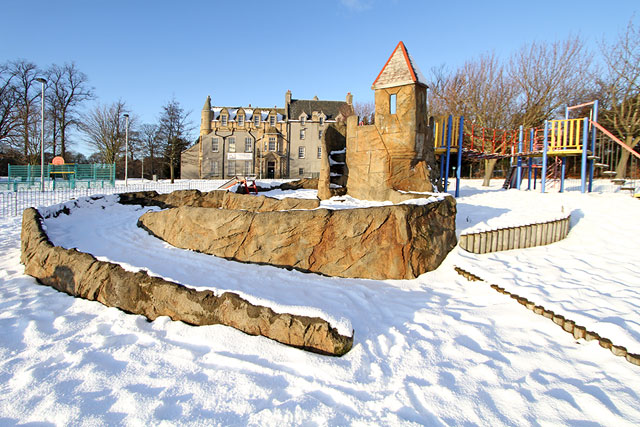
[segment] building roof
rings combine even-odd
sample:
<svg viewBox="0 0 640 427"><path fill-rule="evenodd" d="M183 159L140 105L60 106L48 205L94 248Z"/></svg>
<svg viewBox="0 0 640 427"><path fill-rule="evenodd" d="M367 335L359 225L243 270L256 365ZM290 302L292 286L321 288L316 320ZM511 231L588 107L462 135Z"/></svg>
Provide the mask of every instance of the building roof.
<svg viewBox="0 0 640 427"><path fill-rule="evenodd" d="M349 107L346 102L342 101L305 100L304 100L292 99L290 104L289 117L292 120L297 120L303 112L307 114L310 117L314 111L320 113L320 112L324 114L328 120L334 120L342 111L344 117L345 106Z"/></svg>
<svg viewBox="0 0 640 427"><path fill-rule="evenodd" d="M373 90L410 84L420 84L427 87L426 80L409 54L402 41L400 41L375 80L372 85Z"/></svg>
<svg viewBox="0 0 640 427"><path fill-rule="evenodd" d="M284 109L280 108L266 108L244 107L231 107L217 106L210 109L212 110L213 116L212 120L216 121L219 120L220 113L225 108L228 112L228 121L235 121L237 117L237 113L240 109L244 110L245 114L245 120L250 122L253 118L253 114L260 112L262 121L266 121L268 116L271 111L275 110L277 114L277 121L279 122L283 121Z"/></svg>

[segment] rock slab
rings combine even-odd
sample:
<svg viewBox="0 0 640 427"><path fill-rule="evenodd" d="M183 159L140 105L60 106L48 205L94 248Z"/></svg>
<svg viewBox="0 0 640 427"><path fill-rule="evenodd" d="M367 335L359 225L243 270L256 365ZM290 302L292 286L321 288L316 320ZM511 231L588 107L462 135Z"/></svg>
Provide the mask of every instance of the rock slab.
<svg viewBox="0 0 640 427"><path fill-rule="evenodd" d="M162 315L193 325L204 325L221 324L233 327L250 335L261 335L288 345L323 354L339 356L349 352L354 338L341 335L324 319L275 312L267 307L254 305L232 293L226 292L218 296L210 291L198 291L140 272L130 272L115 264L99 261L90 254L55 246L49 240L42 227L42 217L36 209L30 208L23 212L21 243L21 261L25 266L25 273L34 277L42 284L47 285L70 295L99 302L107 306L118 308L128 313L139 314L153 320Z"/></svg>
<svg viewBox="0 0 640 427"><path fill-rule="evenodd" d="M119 204L135 204L145 206L158 206L162 208L168 208L185 206L211 208L234 209L241 209L259 212L274 211L294 209L314 209L319 207L320 203L318 199L309 199L291 198L279 199L263 196L240 194L223 191L213 191L203 193L197 190L180 190L167 194L160 194L154 191L123 193L119 195Z"/></svg>
<svg viewBox="0 0 640 427"><path fill-rule="evenodd" d="M456 244L455 224L456 206L454 197L447 196L441 200L426 204L406 204L356 209L334 210L321 209L272 212L255 212L244 210L199 208L187 206L144 214L139 220L138 225L176 247L193 250L237 261L266 264L339 277L379 279L412 279L437 267Z"/></svg>

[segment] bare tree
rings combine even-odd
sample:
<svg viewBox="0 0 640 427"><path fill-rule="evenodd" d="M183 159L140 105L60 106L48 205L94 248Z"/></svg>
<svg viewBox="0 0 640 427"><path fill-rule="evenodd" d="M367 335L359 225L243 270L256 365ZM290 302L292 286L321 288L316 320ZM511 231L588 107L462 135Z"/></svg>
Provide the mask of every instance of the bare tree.
<svg viewBox="0 0 640 427"><path fill-rule="evenodd" d="M85 135L87 143L98 151L105 163L115 163L124 151L125 145L125 121L124 114L129 114L130 112L123 101L118 101L108 106L97 104L89 113L82 117L82 123L80 128ZM129 124L130 128L135 127L135 116L130 116Z"/></svg>
<svg viewBox="0 0 640 427"><path fill-rule="evenodd" d="M15 108L17 103L17 96L14 84L14 79L15 75L12 73L8 64L0 64L0 146L8 148L11 140L15 138L15 134L18 124Z"/></svg>
<svg viewBox="0 0 640 427"><path fill-rule="evenodd" d="M633 149L640 141L640 28L635 28L631 20L625 32L621 33L617 41L609 45L603 43L601 47L606 66L606 75L598 82L601 89L603 110L598 121L608 128L628 146ZM624 178L630 153L626 150L622 150L621 156L616 167L616 177Z"/></svg>
<svg viewBox="0 0 640 427"><path fill-rule="evenodd" d="M560 109L568 105L584 101L591 89L589 73L592 60L580 38L574 37L566 40L552 43L532 43L524 46L511 57L509 71L509 75L517 87L518 92L517 107L518 114L514 117L514 125L522 125L526 127L534 127L539 126L546 120L551 119L559 114Z"/></svg>
<svg viewBox="0 0 640 427"><path fill-rule="evenodd" d="M366 102L355 102L353 107L354 113L358 116L360 121L365 125L374 124L375 112L375 105L371 100Z"/></svg>
<svg viewBox="0 0 640 427"><path fill-rule="evenodd" d="M163 106L158 128L159 134L163 140L165 160L169 168L169 173L172 184L175 178L175 169L180 167L180 159L182 151L188 147L190 138L188 134L193 130L193 126L188 120L189 112L185 112L177 100L173 99Z"/></svg>
<svg viewBox="0 0 640 427"><path fill-rule="evenodd" d="M14 145L20 148L25 160L30 163L35 163L37 159L39 151L39 142L34 144L37 140L33 138L31 132L38 128L39 108L39 101L41 93L37 84L36 79L40 72L36 65L25 60L18 60L11 63L11 71L14 76L15 85L16 103L15 109L17 120L16 130L18 134L14 141Z"/></svg>
<svg viewBox="0 0 640 427"><path fill-rule="evenodd" d="M514 105L517 94L516 87L508 75L504 66L493 53L481 55L478 59L468 61L454 72L449 71L443 66L431 70L432 90L430 104L430 111L437 116L443 116L449 114L465 117L465 128L467 133L471 132L471 124L491 128L503 128L512 126ZM485 180L483 185L489 185L489 181L497 160L485 160Z"/></svg>
<svg viewBox="0 0 640 427"><path fill-rule="evenodd" d="M156 170L155 159L161 151L161 147L162 141L159 132L158 125L154 124L142 124L140 128L140 139L141 153L143 157L150 157L150 171L151 175L157 174Z"/></svg>
<svg viewBox="0 0 640 427"><path fill-rule="evenodd" d="M59 137L60 149L60 154L65 158L68 142L67 136L70 128L78 125L78 107L84 102L94 98L93 89L88 86L88 79L86 75L78 70L73 62L70 64L65 63L64 66L52 65L47 72L49 83L49 90L47 95L49 112L52 120L52 137L53 151L55 155L57 143Z"/></svg>

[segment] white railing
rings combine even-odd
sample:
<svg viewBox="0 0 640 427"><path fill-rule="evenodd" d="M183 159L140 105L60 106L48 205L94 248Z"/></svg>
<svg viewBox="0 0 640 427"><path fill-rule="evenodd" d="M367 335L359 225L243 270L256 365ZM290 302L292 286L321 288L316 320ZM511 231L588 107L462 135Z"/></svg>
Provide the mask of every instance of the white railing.
<svg viewBox="0 0 640 427"><path fill-rule="evenodd" d="M181 180L174 183L147 181L124 185L109 186L102 188L64 188L42 191L30 189L14 191L6 191L0 192L0 218L22 215L23 210L29 207L49 206L86 196L116 194L128 192L149 191L156 191L160 193L169 193L176 190L186 190L195 189L201 191L210 191L218 189L224 180Z"/></svg>

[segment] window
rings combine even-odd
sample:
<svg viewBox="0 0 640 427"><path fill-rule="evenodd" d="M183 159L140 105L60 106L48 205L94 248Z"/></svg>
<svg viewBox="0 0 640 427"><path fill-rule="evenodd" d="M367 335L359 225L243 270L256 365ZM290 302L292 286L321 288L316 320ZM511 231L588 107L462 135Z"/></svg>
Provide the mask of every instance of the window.
<svg viewBox="0 0 640 427"><path fill-rule="evenodd" d="M304 175L304 168L299 168L299 174L300 176Z"/></svg>
<svg viewBox="0 0 640 427"><path fill-rule="evenodd" d="M275 151L276 149L276 137L269 137L269 146L268 150L271 151Z"/></svg>
<svg viewBox="0 0 640 427"><path fill-rule="evenodd" d="M260 113L258 112L254 112L254 116L253 118L255 127L258 127L260 124Z"/></svg>
<svg viewBox="0 0 640 427"><path fill-rule="evenodd" d="M320 159L322 158L322 147L317 147L317 158Z"/></svg>
<svg viewBox="0 0 640 427"><path fill-rule="evenodd" d="M212 175L217 175L219 174L218 167L218 161L216 160L212 160L210 166L210 171Z"/></svg>
<svg viewBox="0 0 640 427"><path fill-rule="evenodd" d="M323 132L322 130L319 130L318 133L318 139L320 139L321 141Z"/></svg>
<svg viewBox="0 0 640 427"><path fill-rule="evenodd" d="M248 152L246 153L252 152L252 138L250 137L245 137L245 152Z"/></svg>
<svg viewBox="0 0 640 427"><path fill-rule="evenodd" d="M301 126L305 126L306 121L306 117L305 116L301 116L303 117L300 117L300 122Z"/></svg>
<svg viewBox="0 0 640 427"><path fill-rule="evenodd" d="M389 99L390 109L390 114L396 114L396 94L392 94Z"/></svg>
<svg viewBox="0 0 640 427"><path fill-rule="evenodd" d="M301 129L300 132L300 139L303 140L305 139L305 135L306 131L305 129Z"/></svg>
<svg viewBox="0 0 640 427"><path fill-rule="evenodd" d="M244 164L244 175L251 175L252 173L252 162L250 161L245 161Z"/></svg>
<svg viewBox="0 0 640 427"><path fill-rule="evenodd" d="M227 121L228 118L227 115L221 115L221 126L227 126L228 122Z"/></svg>
<svg viewBox="0 0 640 427"><path fill-rule="evenodd" d="M321 127L324 123L324 117L321 116L319 119L319 123Z"/></svg>
<svg viewBox="0 0 640 427"><path fill-rule="evenodd" d="M235 137L229 137L228 140L228 152L231 153L235 152L236 150L236 145Z"/></svg>
<svg viewBox="0 0 640 427"><path fill-rule="evenodd" d="M212 152L218 152L219 150L219 145L218 138L212 138Z"/></svg>
<svg viewBox="0 0 640 427"><path fill-rule="evenodd" d="M298 152L298 158L301 159L305 158L305 148L304 146L300 146Z"/></svg>
<svg viewBox="0 0 640 427"><path fill-rule="evenodd" d="M244 125L245 120L245 116L242 114L240 115L238 115L237 122L238 122L238 126L243 127Z"/></svg>
<svg viewBox="0 0 640 427"><path fill-rule="evenodd" d="M271 116L270 117L270 126L275 126L276 122L276 117L277 116L273 115Z"/></svg>
<svg viewBox="0 0 640 427"><path fill-rule="evenodd" d="M235 176L236 172L235 161L228 161L228 169L227 176Z"/></svg>

